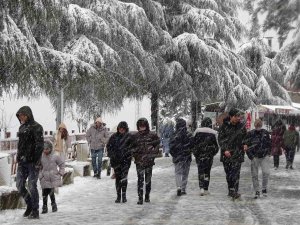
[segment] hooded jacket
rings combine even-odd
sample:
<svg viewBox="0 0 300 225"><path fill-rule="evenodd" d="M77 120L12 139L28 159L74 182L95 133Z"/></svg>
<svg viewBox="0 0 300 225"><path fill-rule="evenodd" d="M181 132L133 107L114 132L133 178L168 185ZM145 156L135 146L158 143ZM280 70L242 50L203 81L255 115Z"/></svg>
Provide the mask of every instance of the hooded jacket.
<svg viewBox="0 0 300 225"><path fill-rule="evenodd" d="M107 152L108 156L110 159L111 166L114 168L118 166L130 166L131 162L132 155L132 151L131 151L133 143L133 136L129 133L129 129L127 123L123 121L119 123L117 128L117 132L112 135L109 140L107 144ZM119 128L124 128L127 132L123 134L119 132Z"/></svg>
<svg viewBox="0 0 300 225"><path fill-rule="evenodd" d="M192 157L191 156L193 144L192 141L192 134L187 131L186 121L185 120L180 118L176 120L176 125L174 134L171 136L170 143L170 153L173 158L173 163L192 161Z"/></svg>
<svg viewBox="0 0 300 225"><path fill-rule="evenodd" d="M134 141L133 156L137 165L144 167L150 167L154 165L154 161L159 152L159 148L160 140L156 133L150 132L150 130L148 120L144 118L140 118L137 122L137 129L139 130L140 125L142 124L146 126L146 130L142 131L138 131L137 133L133 135Z"/></svg>
<svg viewBox="0 0 300 225"><path fill-rule="evenodd" d="M40 124L35 121L33 116L32 111L29 106L23 106L17 111L16 115L19 120L19 114L23 113L21 114L27 115L28 119L26 122L19 127L18 136L19 137L17 155L17 162L20 163L33 163L35 164L39 162L43 149L44 142L43 133L43 128Z"/></svg>
<svg viewBox="0 0 300 225"><path fill-rule="evenodd" d="M296 131L294 126L290 126L288 130L285 131L283 137L284 147L287 148L295 150L296 147L299 146L299 133Z"/></svg>
<svg viewBox="0 0 300 225"><path fill-rule="evenodd" d="M199 163L201 159L210 159L214 157L217 153L219 149L219 147L217 141L217 131L213 130L212 127L212 122L210 118L204 118L201 124L202 128L197 128L195 132L194 133L194 142L193 140L194 145L193 152L196 159L196 162Z"/></svg>
<svg viewBox="0 0 300 225"><path fill-rule="evenodd" d="M70 152L71 150L71 140L69 136L69 134L66 140L61 138L61 135L60 128L63 128L67 130L66 125L63 123L62 122L59 126L59 127L55 136L55 140L54 147L55 151L60 155L66 156L67 152Z"/></svg>
<svg viewBox="0 0 300 225"><path fill-rule="evenodd" d="M47 188L53 188L62 186L62 177L64 174L65 168L65 164L63 159L61 156L57 155L52 151L47 155L44 153L42 154L41 161L41 165L42 167L40 171L39 176L41 187L42 189Z"/></svg>

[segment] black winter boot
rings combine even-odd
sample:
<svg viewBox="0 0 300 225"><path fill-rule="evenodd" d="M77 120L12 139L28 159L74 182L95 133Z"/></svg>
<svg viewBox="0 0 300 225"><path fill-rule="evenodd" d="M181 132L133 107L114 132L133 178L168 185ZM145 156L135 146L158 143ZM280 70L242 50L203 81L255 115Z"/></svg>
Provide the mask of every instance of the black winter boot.
<svg viewBox="0 0 300 225"><path fill-rule="evenodd" d="M145 202L150 202L150 194L148 193L146 194L145 195Z"/></svg>
<svg viewBox="0 0 300 225"><path fill-rule="evenodd" d="M48 209L47 205L43 205L42 210L42 214L48 213Z"/></svg>
<svg viewBox="0 0 300 225"><path fill-rule="evenodd" d="M27 206L27 207L23 215L23 217L27 217L31 214L32 210L32 207L31 206Z"/></svg>
<svg viewBox="0 0 300 225"><path fill-rule="evenodd" d="M39 211L37 210L32 210L31 214L28 216L28 219L39 219Z"/></svg>
<svg viewBox="0 0 300 225"><path fill-rule="evenodd" d="M139 199L137 203L138 205L142 205L143 203L143 197L139 197Z"/></svg>
<svg viewBox="0 0 300 225"><path fill-rule="evenodd" d="M117 195L117 200L116 198L115 203L120 203L121 201L121 194L119 192Z"/></svg>
<svg viewBox="0 0 300 225"><path fill-rule="evenodd" d="M122 202L125 203L127 202L126 193L127 192L122 192Z"/></svg>
<svg viewBox="0 0 300 225"><path fill-rule="evenodd" d="M52 212L57 212L58 208L57 210L57 205L54 201L54 203L51 203L52 207Z"/></svg>

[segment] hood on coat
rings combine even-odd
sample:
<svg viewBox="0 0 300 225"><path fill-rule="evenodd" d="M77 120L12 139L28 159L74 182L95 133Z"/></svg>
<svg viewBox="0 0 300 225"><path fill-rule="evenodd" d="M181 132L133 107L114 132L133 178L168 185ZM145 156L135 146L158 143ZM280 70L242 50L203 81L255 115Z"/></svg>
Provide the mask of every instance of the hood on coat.
<svg viewBox="0 0 300 225"><path fill-rule="evenodd" d="M51 141L47 140L45 142L44 140L44 145L43 149L49 149L51 153L53 149L53 145Z"/></svg>
<svg viewBox="0 0 300 225"><path fill-rule="evenodd" d="M34 121L34 119L31 108L28 106L24 106L22 107L17 111L16 116L20 122L21 122L19 118L19 115L22 114L26 115L28 117L28 121L26 122L30 122Z"/></svg>
<svg viewBox="0 0 300 225"><path fill-rule="evenodd" d="M188 129L187 128L187 124L185 120L181 118L177 118L176 121L176 127L175 125L176 130Z"/></svg>
<svg viewBox="0 0 300 225"><path fill-rule="evenodd" d="M207 127L212 128L212 121L209 117L205 117L202 121L201 123L201 127Z"/></svg>
<svg viewBox="0 0 300 225"><path fill-rule="evenodd" d="M67 130L67 128L65 124L63 123L61 123L58 128L59 130L59 128L63 128Z"/></svg>
<svg viewBox="0 0 300 225"><path fill-rule="evenodd" d="M144 125L145 127L146 125L146 131L150 131L149 123L147 119L145 118L142 118L138 119L138 120L136 124L137 126L137 130L139 130L139 127Z"/></svg>
<svg viewBox="0 0 300 225"><path fill-rule="evenodd" d="M129 130L127 122L123 121L122 121L118 124L117 129L117 131L118 133L120 128L124 128L126 130L126 134Z"/></svg>

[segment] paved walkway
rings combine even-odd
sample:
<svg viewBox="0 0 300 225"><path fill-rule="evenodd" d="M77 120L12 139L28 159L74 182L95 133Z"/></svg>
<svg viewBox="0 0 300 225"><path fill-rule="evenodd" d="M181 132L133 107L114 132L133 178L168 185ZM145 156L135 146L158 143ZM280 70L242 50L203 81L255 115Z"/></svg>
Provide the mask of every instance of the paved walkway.
<svg viewBox="0 0 300 225"><path fill-rule="evenodd" d="M137 205L136 178L135 166L133 163L129 172L128 203L114 204L115 195L114 181L103 172L101 181L90 177L76 177L74 184L60 188L57 198L58 204L58 212L41 215L39 221L32 221L22 218L23 210L9 210L0 212L0 225L17 224L68 224L72 225L87 224L107 224L111 225L120 224L181 224L202 224L221 225L225 224L232 225L245 225L260 224L264 225L283 224L300 224L300 170L286 171L283 164L278 171L271 169L269 197L253 200L253 191L248 160L243 164L240 183L242 201L233 201L227 197L227 186L222 165L219 161L219 156L216 156L213 166L209 196L200 196L199 191L196 164L193 160L191 168L186 196L176 197L176 191L173 165L170 158L163 158L157 159L153 174L151 198L151 203L144 203L144 205ZM299 152L296 157L296 166L300 167L300 158Z"/></svg>

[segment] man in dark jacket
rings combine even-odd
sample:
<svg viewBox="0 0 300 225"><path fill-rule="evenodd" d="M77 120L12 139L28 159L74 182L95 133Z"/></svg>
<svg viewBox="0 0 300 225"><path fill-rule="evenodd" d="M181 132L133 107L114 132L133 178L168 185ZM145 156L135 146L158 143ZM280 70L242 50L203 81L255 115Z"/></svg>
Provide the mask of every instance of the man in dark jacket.
<svg viewBox="0 0 300 225"><path fill-rule="evenodd" d="M258 168L261 167L262 171L262 192L263 196L267 197L267 190L268 180L270 172L269 165L269 158L271 155L271 142L270 135L268 131L262 128L262 122L260 119L256 119L254 123L255 129L250 131L247 135L245 140L246 148L246 152L248 157L251 161L251 170L253 186L255 191L255 197L256 199L260 197L259 183L258 176Z"/></svg>
<svg viewBox="0 0 300 225"><path fill-rule="evenodd" d="M127 177L129 169L131 165L132 152L131 150L133 142L132 136L129 132L128 124L124 121L121 121L118 125L117 132L112 135L109 140L107 146L107 152L110 159L111 166L113 167L115 175L115 183L117 194L117 198L114 203L121 203L121 191L122 193L122 201L123 203L127 202L126 193L128 181Z"/></svg>
<svg viewBox="0 0 300 225"><path fill-rule="evenodd" d="M19 120L21 124L18 134L19 138L17 156L18 167L17 171L16 184L18 190L26 202L27 208L23 216L32 219L39 219L39 196L37 188L37 184L39 169L40 160L43 150L44 139L43 136L43 129L41 125L35 121L31 109L27 106L22 106L18 111L16 115ZM26 188L26 181L28 177L28 191Z"/></svg>
<svg viewBox="0 0 300 225"><path fill-rule="evenodd" d="M143 193L144 179L146 183L146 187L145 202L150 202L151 181L152 173L152 169L154 164L154 158L158 155L159 151L159 147L160 141L156 133L150 132L148 120L145 118L140 118L137 122L137 128L138 132L134 136L134 143L133 156L135 160L136 167L138 179L138 196L139 200L138 200L137 204L143 204Z"/></svg>
<svg viewBox="0 0 300 225"><path fill-rule="evenodd" d="M296 148L299 148L299 134L296 130L294 124L291 124L288 129L288 130L285 131L283 137L284 146L286 159L286 169L293 169L293 163L296 150Z"/></svg>
<svg viewBox="0 0 300 225"><path fill-rule="evenodd" d="M244 150L243 141L246 135L246 130L245 125L240 122L241 118L240 117L240 111L234 108L229 111L229 117L225 118L222 125L219 130L219 135L218 139L221 150L221 156L220 161L223 162L229 192L228 195L234 199L240 198L240 194L238 193L239 185L240 171L242 162L244 162Z"/></svg>
<svg viewBox="0 0 300 225"><path fill-rule="evenodd" d="M175 131L170 140L170 153L173 158L173 162L175 166L175 176L177 188L177 196L182 196L180 195L186 194L186 189L190 167L192 159L191 155L192 149L192 134L187 131L187 125L185 120L179 117L176 121Z"/></svg>

